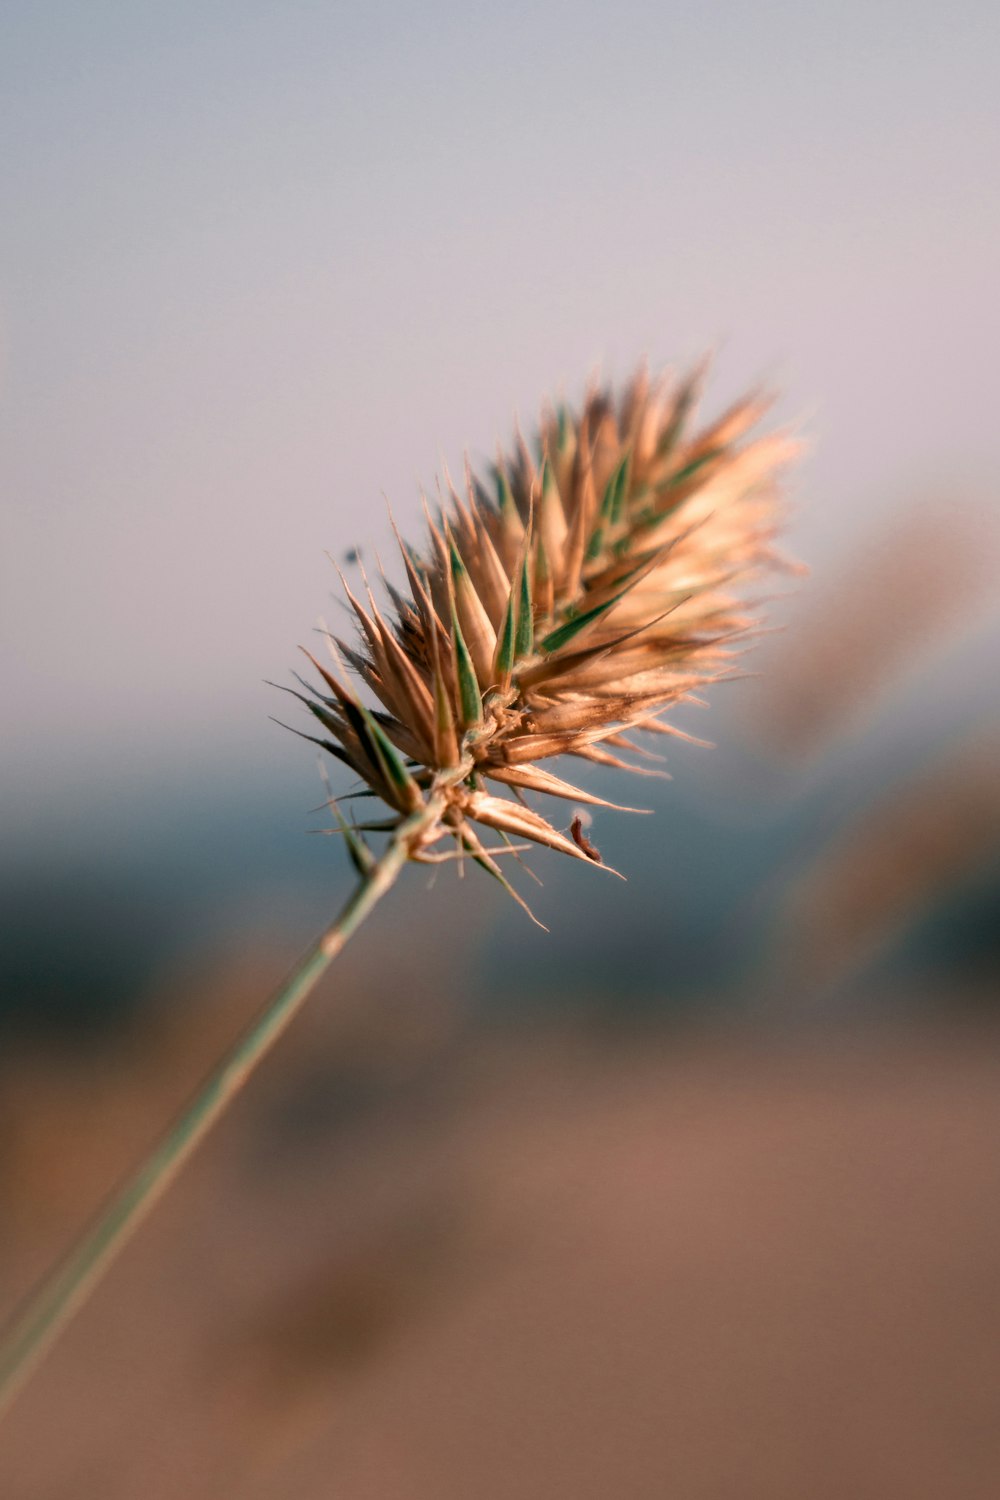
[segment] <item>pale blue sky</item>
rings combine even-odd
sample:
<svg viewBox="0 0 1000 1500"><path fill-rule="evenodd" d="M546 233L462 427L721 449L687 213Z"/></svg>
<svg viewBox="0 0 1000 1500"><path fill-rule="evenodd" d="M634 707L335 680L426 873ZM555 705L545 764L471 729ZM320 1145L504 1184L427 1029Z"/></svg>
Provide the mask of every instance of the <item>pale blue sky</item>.
<svg viewBox="0 0 1000 1500"><path fill-rule="evenodd" d="M480 454L554 387L576 390L597 359L621 374L645 351L658 363L719 347L717 402L760 375L784 385L787 413L807 412L816 450L798 485L798 544L819 568L866 519L935 482L994 484L1000 469L996 352L1000 345L1000 13L994 4L637 5L54 4L7 5L0 59L0 253L6 793L42 809L70 774L85 783L233 745L254 764L295 754L265 721L275 705L260 679L283 676L328 598L332 575L323 553L385 534L381 492L413 530L417 485L468 445Z"/></svg>

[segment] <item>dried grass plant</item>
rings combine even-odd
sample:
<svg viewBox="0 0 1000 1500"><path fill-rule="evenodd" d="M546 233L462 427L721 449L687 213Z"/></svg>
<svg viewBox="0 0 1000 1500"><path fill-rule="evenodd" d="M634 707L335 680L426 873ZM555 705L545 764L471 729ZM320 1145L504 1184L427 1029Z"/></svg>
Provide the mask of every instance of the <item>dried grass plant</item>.
<svg viewBox="0 0 1000 1500"><path fill-rule="evenodd" d="M475 861L523 904L499 862L538 845L600 867L602 859L575 816L567 829L527 804L529 792L575 804L611 805L546 767L559 755L640 772L646 751L635 735L679 733L662 715L733 671L733 660L758 618L746 589L778 562L779 474L797 449L788 433L753 434L770 403L753 395L699 431L692 424L705 373L702 366L682 380L653 383L642 370L619 396L593 387L576 413L563 406L543 414L534 451L519 434L512 454L499 456L489 488L466 469L462 495L449 480L422 555L400 541L408 595L382 579L395 616L389 620L365 583L363 601L344 585L359 631L353 643L330 639L331 666L309 657L317 677L298 694L322 732L306 736L351 770L359 785L346 796L379 800L385 816L348 819L337 799L330 802L359 878L346 904L138 1170L27 1306L0 1349L0 1407L9 1401L112 1259L305 1000L326 967L409 862ZM352 667L361 686L351 686L344 665Z"/></svg>

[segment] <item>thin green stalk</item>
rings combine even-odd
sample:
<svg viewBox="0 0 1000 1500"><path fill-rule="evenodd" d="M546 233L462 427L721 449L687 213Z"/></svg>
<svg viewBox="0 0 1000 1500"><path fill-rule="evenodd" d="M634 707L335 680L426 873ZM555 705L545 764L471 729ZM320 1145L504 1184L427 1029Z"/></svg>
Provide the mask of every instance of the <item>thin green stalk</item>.
<svg viewBox="0 0 1000 1500"><path fill-rule="evenodd" d="M0 1418L41 1359L212 1126L296 1014L333 958L395 881L409 857L413 839L436 818L440 808L433 796L397 829L387 848L359 883L336 919L310 948L190 1102L69 1253L31 1297L0 1343Z"/></svg>

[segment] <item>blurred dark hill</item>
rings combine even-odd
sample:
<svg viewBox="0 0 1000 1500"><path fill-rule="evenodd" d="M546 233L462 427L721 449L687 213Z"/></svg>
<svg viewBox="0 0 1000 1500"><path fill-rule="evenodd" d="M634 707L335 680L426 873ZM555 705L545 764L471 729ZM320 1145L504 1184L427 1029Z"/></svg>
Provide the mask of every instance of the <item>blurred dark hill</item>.
<svg viewBox="0 0 1000 1500"><path fill-rule="evenodd" d="M918 832L934 809L920 793L922 771L889 759L834 766L806 785L730 742L710 752L683 745L671 755L675 781L628 783L631 800L655 808L650 818L600 811L590 830L607 862L628 875L628 884L553 857L528 860L545 882L540 890L522 869L512 878L551 932L542 934L480 873L411 871L372 924L372 960L419 928L462 953L461 990L469 1008L516 1017L563 1008L608 1019L745 1007L794 980L799 1003L834 986L842 1001L855 971L920 978L947 994L973 980L981 987L997 978L1000 830L976 801L966 809L942 869L934 832ZM9 1029L95 1031L141 1009L166 976L195 966L219 951L270 946L288 962L344 898L351 877L337 839L321 835L326 815L308 811L307 779L242 781L230 773L177 785L174 802L151 820L142 798L120 813L112 840L80 818L71 843L42 857L8 845L0 859L0 1018ZM908 850L890 818L880 845L836 852L854 822L875 842L878 810L903 797L911 781L916 789L896 820L912 831ZM882 913L878 889L864 891L862 911L845 910L844 886L861 890L864 867L887 893ZM892 863L897 843L913 889L899 893ZM613 797L622 795L621 778L594 776L587 783ZM811 889L806 948L799 906ZM830 975L823 945L836 944L838 971Z"/></svg>
<svg viewBox="0 0 1000 1500"><path fill-rule="evenodd" d="M512 879L552 932L543 934L481 873L412 871L361 939L370 965L428 944L455 956L449 983L471 1013L518 1017L563 1010L607 1019L767 1010L784 1018L849 1009L861 995L900 990L954 1007L961 995L997 1001L1000 918L1000 717L995 668L1000 639L995 582L1000 566L1000 512L990 505L937 498L903 508L769 612L773 629L747 660L752 676L714 691L709 715L692 707L676 721L683 730L718 741L715 750L657 737L673 780L632 778L573 763L569 778L613 800L651 808L653 817L597 810L589 834L627 883L553 856L528 856L545 889L512 866ZM227 752L221 743L146 763L140 742L77 750L70 782L35 764L22 782L30 792L0 851L0 1023L20 1029L91 1031L125 1017L219 954L269 950L284 963L326 923L346 894L350 876L322 802L326 794L308 748L262 722L271 700Z"/></svg>

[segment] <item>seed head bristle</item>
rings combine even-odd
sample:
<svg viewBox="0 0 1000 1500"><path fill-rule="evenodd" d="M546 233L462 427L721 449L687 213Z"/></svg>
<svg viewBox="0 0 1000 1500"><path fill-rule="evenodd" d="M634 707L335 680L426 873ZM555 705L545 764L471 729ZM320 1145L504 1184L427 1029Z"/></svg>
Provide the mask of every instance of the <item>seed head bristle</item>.
<svg viewBox="0 0 1000 1500"><path fill-rule="evenodd" d="M446 473L447 496L436 519L426 506L429 548L421 557L398 536L410 597L387 585L394 618L387 621L365 581L365 604L343 583L359 631L356 646L339 648L379 706L368 709L346 680L312 659L325 688L304 701L330 737L321 742L403 821L423 805L438 809L410 846L410 857L429 860L434 842L453 837L459 861L468 856L508 884L472 825L599 864L597 852L575 825L568 836L522 802L525 790L611 807L537 764L562 753L651 775L608 749L640 751L631 731L677 732L659 716L724 675L739 642L758 621L742 596L746 584L776 564L774 541L780 517L778 475L799 448L785 432L749 437L770 404L756 393L737 403L707 428L691 433L691 417L706 371L701 366L670 390L641 369L616 401L611 391L592 387L576 413L563 404L542 413L535 455L519 429L512 454L499 453L490 484L479 481L465 462L463 497Z"/></svg>

